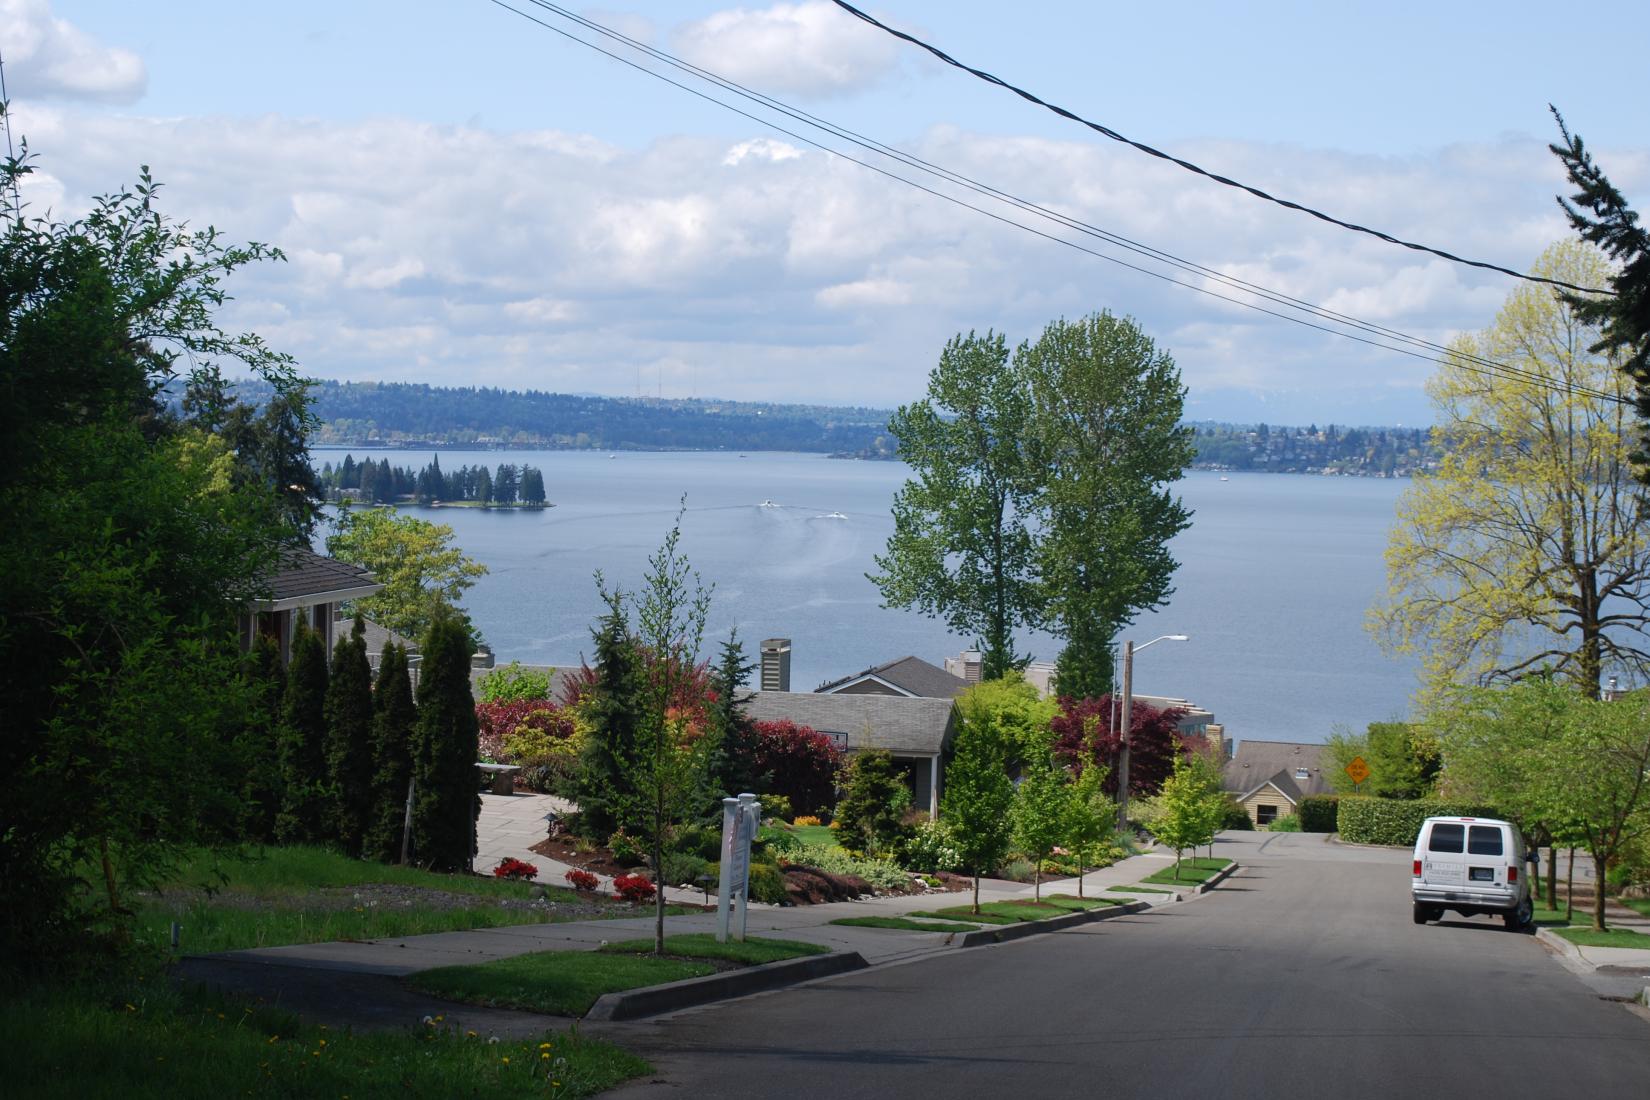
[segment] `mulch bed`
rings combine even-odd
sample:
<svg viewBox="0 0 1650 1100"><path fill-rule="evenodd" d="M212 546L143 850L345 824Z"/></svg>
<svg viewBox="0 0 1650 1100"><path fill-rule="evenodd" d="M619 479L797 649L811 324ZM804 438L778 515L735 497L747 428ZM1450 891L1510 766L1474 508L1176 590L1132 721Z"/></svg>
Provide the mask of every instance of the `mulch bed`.
<svg viewBox="0 0 1650 1100"><path fill-rule="evenodd" d="M610 851L604 846L589 846L588 842L584 842L586 850L581 851L577 840L573 836L564 834L542 840L530 846L530 851L572 866L609 877L631 873L639 869L634 866L627 866L614 860Z"/></svg>

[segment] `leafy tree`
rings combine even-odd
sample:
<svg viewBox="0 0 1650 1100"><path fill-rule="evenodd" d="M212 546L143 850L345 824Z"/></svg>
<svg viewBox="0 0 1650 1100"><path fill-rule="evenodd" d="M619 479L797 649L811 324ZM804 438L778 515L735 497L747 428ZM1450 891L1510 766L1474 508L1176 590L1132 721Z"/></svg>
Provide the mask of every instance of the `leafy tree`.
<svg viewBox="0 0 1650 1100"><path fill-rule="evenodd" d="M1369 793L1369 778L1361 784L1354 783L1346 769L1354 759L1362 757L1368 765L1370 754L1368 732L1353 732L1339 726L1326 738L1324 756L1326 777L1333 790L1339 793Z"/></svg>
<svg viewBox="0 0 1650 1100"><path fill-rule="evenodd" d="M1529 284L1514 291L1488 331L1459 341L1428 387L1437 413L1433 436L1444 453L1437 473L1416 478L1402 500L1387 551L1389 594L1371 613L1369 626L1390 653L1421 653L1426 690L1435 693L1452 683L1486 684L1553 670L1593 696L1607 666L1650 671L1643 635L1650 613L1650 504L1632 475L1629 408L1606 396L1627 394L1616 360L1588 353L1600 334L1550 289ZM1549 248L1532 269L1539 275L1595 286L1609 274L1603 256L1580 242L1562 242ZM1530 376L1515 378L1477 368L1478 355L1513 365Z"/></svg>
<svg viewBox="0 0 1650 1100"><path fill-rule="evenodd" d="M448 609L463 615L458 600L488 569L468 558L453 543L452 527L398 514L394 509L344 510L327 542L327 552L335 558L368 568L384 590L354 602L354 609L382 626L408 637L420 637Z"/></svg>
<svg viewBox="0 0 1650 1100"><path fill-rule="evenodd" d="M286 689L283 698L283 724L279 754L282 778L282 802L275 829L276 837L282 844L313 843L330 838L333 815L329 813L330 797L326 755L328 671L326 654L321 636L298 617L291 641Z"/></svg>
<svg viewBox="0 0 1650 1100"><path fill-rule="evenodd" d="M1368 751L1366 762L1372 767L1367 790L1378 797L1405 799L1423 798L1431 793L1441 766L1438 746L1423 727L1403 722L1378 722L1369 724L1367 735Z"/></svg>
<svg viewBox="0 0 1650 1100"><path fill-rule="evenodd" d="M1071 784L1068 797L1066 821L1063 831L1065 843L1073 851L1078 863L1078 896L1083 897L1085 869L1097 862L1096 856L1103 843L1111 838L1117 812L1116 803L1104 792L1108 769L1104 765L1089 763Z"/></svg>
<svg viewBox="0 0 1650 1100"><path fill-rule="evenodd" d="M977 721L993 723L1002 736L1007 768L1012 776L1029 762L1042 759L1049 754L1053 741L1051 723L1059 711L1059 705L1053 700L1044 698L1018 671L1010 670L1004 677L994 680L984 680L968 689L963 696Z"/></svg>
<svg viewBox="0 0 1650 1100"><path fill-rule="evenodd" d="M1066 839L1070 820L1070 788L1067 777L1046 754L1040 759L1029 762L1016 789L1010 813L1014 844L1032 858L1035 864L1034 898L1040 902L1040 887L1043 862L1050 857L1052 849Z"/></svg>
<svg viewBox="0 0 1650 1100"><path fill-rule="evenodd" d="M521 502L530 505L542 505L546 503L546 492L542 473L538 468L524 465L522 469L519 493Z"/></svg>
<svg viewBox="0 0 1650 1100"><path fill-rule="evenodd" d="M1171 355L1156 346L1133 320L1104 311L1075 321L1058 320L1048 325L1036 343L1022 347L1015 356L1016 372L1025 379L1031 405L1024 433L1029 437L1038 489L1036 567L1046 597L1042 607L1049 629L1066 640L1058 661L1057 684L1062 697L1095 698L1111 690L1112 638L1142 610L1163 606L1174 591L1170 581L1177 564L1167 548L1170 540L1190 524L1190 513L1167 488L1181 476L1194 455L1190 429L1181 426L1185 390Z"/></svg>
<svg viewBox="0 0 1650 1100"><path fill-rule="evenodd" d="M1644 434L1650 424L1650 232L1639 224L1639 217L1592 159L1579 135L1571 135L1556 108L1552 109L1564 142L1548 147L1564 164L1569 181L1578 190L1568 199L1558 198L1570 223L1583 240L1597 247L1616 264L1602 283L1588 282L1580 285L1595 287L1607 285L1615 294L1610 297L1564 293L1564 300L1582 322L1595 328L1598 339L1586 349L1593 354L1615 358L1634 384L1640 427L1640 442L1633 456L1641 480L1650 476L1650 438Z"/></svg>
<svg viewBox="0 0 1650 1100"><path fill-rule="evenodd" d="M1035 478L1023 442L1030 408L1025 386L1010 365L1005 337L990 331L952 338L930 376L927 398L896 411L888 427L915 476L896 495L893 506L895 528L885 554L874 559L882 574L869 576L879 587L886 606L914 608L944 620L952 631L980 636L984 679L995 679L1028 660L1014 652L1015 628L1040 625L1042 600L1036 581L1032 527Z"/></svg>
<svg viewBox="0 0 1650 1100"><path fill-rule="evenodd" d="M413 773L413 735L416 719L406 648L387 642L380 658L378 681L373 695L372 750L372 821L362 845L365 856L387 862L396 861L401 854L408 783Z"/></svg>
<svg viewBox="0 0 1650 1100"><path fill-rule="evenodd" d="M485 507L493 503L493 494L492 479L486 468L482 466L477 473L475 498Z"/></svg>
<svg viewBox="0 0 1650 1100"><path fill-rule="evenodd" d="M1211 811L1212 800L1185 757L1177 756L1174 762L1173 773L1164 783L1157 801L1161 813L1147 826L1157 840L1175 850L1176 858L1174 877L1178 879L1181 866L1182 853L1189 848L1193 849L1211 839L1216 829L1215 816Z"/></svg>
<svg viewBox="0 0 1650 1100"><path fill-rule="evenodd" d="M817 815L830 812L836 799L836 784L842 770L842 752L830 736L787 720L758 722L754 724L755 742L754 769L764 778L759 788L765 793L785 797L796 815Z"/></svg>
<svg viewBox="0 0 1650 1100"><path fill-rule="evenodd" d="M941 795L941 816L951 830L952 841L974 879L973 910L979 912L979 879L982 873L994 869L1007 853L1013 835L1009 813L1014 801L1014 788L1007 774L1007 744L995 711L979 703L971 690L959 699L959 720L952 760L945 770L945 781Z"/></svg>
<svg viewBox="0 0 1650 1100"><path fill-rule="evenodd" d="M416 784L412 836L416 861L421 865L444 871L470 870L475 852L475 828L481 805L477 780L478 728L470 682L472 644L463 623L454 615L438 613L423 640L413 741L413 765Z"/></svg>
<svg viewBox="0 0 1650 1100"><path fill-rule="evenodd" d="M836 809L835 820L841 839L873 855L891 852L901 833L904 815L911 805L912 793L889 751L869 748L855 753L848 765L844 787Z"/></svg>
<svg viewBox="0 0 1650 1100"><path fill-rule="evenodd" d="M373 744L372 731L374 713L371 670L364 638L365 623L360 615L356 615L350 635L336 644L325 701L327 783L333 798L332 831L346 855L361 855L365 836L372 823Z"/></svg>
<svg viewBox="0 0 1650 1100"><path fill-rule="evenodd" d="M1115 705L1111 695L1094 699L1060 698L1060 712L1050 721L1055 755L1063 763L1085 768L1093 764L1106 765L1105 790L1115 797L1118 778L1114 769L1121 747L1122 722L1113 720L1115 710L1121 710L1120 700ZM1134 698L1130 727L1130 797L1155 795L1172 770L1173 762L1181 753L1178 724L1185 712L1178 708L1157 708Z"/></svg>

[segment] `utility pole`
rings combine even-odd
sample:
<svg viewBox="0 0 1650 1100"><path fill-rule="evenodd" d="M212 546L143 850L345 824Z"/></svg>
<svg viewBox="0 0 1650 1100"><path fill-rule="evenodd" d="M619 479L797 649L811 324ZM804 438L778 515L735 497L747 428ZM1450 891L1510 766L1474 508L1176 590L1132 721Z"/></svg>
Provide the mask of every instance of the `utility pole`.
<svg viewBox="0 0 1650 1100"><path fill-rule="evenodd" d="M1134 648L1133 641L1125 641L1122 665L1122 703L1118 784L1118 806L1117 827L1118 831L1126 830L1130 775L1130 733L1132 725L1132 667Z"/></svg>

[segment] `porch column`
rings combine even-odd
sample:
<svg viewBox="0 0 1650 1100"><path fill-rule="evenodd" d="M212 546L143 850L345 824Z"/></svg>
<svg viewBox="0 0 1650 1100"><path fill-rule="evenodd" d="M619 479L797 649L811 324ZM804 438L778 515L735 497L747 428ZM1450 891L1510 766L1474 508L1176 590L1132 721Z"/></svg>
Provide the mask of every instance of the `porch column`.
<svg viewBox="0 0 1650 1100"><path fill-rule="evenodd" d="M930 820L938 820L939 780L939 755L935 754L930 761L930 797L929 814Z"/></svg>

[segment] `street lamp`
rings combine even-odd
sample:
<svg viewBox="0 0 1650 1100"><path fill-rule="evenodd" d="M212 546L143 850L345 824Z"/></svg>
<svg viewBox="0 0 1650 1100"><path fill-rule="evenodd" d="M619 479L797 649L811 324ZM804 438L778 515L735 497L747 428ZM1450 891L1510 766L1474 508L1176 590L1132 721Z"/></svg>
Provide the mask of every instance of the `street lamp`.
<svg viewBox="0 0 1650 1100"><path fill-rule="evenodd" d="M1122 665L1123 698L1119 761L1117 830L1121 831L1127 827L1127 812L1129 793L1130 731L1132 724L1132 662L1135 653L1161 641L1187 641L1190 637L1181 633L1157 637L1137 647L1131 641L1125 642Z"/></svg>

